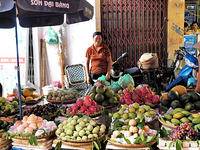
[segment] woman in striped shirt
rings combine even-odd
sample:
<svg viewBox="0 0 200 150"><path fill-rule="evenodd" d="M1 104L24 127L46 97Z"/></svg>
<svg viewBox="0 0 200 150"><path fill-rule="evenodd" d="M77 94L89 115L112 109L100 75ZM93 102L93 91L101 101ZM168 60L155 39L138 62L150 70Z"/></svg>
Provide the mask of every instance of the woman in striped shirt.
<svg viewBox="0 0 200 150"><path fill-rule="evenodd" d="M93 38L94 44L87 49L86 54L86 66L87 78L87 82L88 84L92 84L93 83L93 79L99 79L97 78L103 75L107 76L106 77L106 80L109 80L110 78L110 73L112 65L112 61L110 49L106 45L102 43L102 36L101 32L96 32L93 34ZM90 64L91 62L91 66ZM92 67L89 67L90 66Z"/></svg>

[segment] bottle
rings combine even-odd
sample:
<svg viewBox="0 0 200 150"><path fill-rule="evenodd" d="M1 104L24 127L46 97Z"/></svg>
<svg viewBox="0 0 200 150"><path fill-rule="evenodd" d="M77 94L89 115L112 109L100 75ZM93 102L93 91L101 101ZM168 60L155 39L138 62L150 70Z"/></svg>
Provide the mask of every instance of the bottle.
<svg viewBox="0 0 200 150"><path fill-rule="evenodd" d="M13 90L13 94L17 97L18 97L18 84L16 82L16 85Z"/></svg>

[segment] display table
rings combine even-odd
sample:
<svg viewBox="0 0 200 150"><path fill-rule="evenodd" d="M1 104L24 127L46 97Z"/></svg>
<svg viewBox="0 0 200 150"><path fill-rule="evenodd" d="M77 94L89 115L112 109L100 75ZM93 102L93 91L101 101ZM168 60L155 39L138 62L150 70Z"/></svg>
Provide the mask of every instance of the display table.
<svg viewBox="0 0 200 150"><path fill-rule="evenodd" d="M151 149L147 147L143 148L128 148L118 147L113 145L108 142L106 146L106 150L149 150Z"/></svg>
<svg viewBox="0 0 200 150"><path fill-rule="evenodd" d="M3 139L5 138L0 138L0 150L9 150L11 146L11 140Z"/></svg>
<svg viewBox="0 0 200 150"><path fill-rule="evenodd" d="M24 140L12 138L14 139L12 139L13 143L12 141L12 146L15 148L19 148L27 150L45 150L50 149L52 148L53 140L54 139L48 139L44 138L42 139L38 139L38 146L32 145L29 144L28 140Z"/></svg>
<svg viewBox="0 0 200 150"><path fill-rule="evenodd" d="M73 143L69 143L69 144L68 146L67 142L63 142L65 143L62 143L61 149L67 149L74 150L72 149L77 150L92 150L92 143L87 143L89 144L85 143L83 144L85 145L79 146L75 146L75 143L73 147ZM51 146L56 147L57 142L58 142L60 141L56 139L53 141L53 145Z"/></svg>

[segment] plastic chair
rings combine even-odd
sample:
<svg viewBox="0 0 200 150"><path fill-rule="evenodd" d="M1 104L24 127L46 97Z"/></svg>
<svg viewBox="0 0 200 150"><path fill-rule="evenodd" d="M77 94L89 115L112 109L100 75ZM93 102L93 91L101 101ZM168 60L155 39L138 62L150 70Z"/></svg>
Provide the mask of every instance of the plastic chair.
<svg viewBox="0 0 200 150"><path fill-rule="evenodd" d="M74 88L80 90L81 95L84 95L88 87L87 80L86 72L85 68L86 67L81 64L77 64L73 65L67 65L65 68L65 86L67 89L70 88Z"/></svg>

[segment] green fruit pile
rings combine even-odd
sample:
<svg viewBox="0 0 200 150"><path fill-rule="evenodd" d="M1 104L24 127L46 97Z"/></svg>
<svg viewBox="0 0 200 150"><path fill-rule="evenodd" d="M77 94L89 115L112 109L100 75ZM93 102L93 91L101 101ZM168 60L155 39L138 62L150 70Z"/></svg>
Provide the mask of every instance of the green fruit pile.
<svg viewBox="0 0 200 150"><path fill-rule="evenodd" d="M178 108L183 108L188 111L196 109L196 110L200 110L200 96L199 94L195 92L191 92L185 93L181 95L176 91L174 90L170 90L172 91L169 91L167 96L164 96L166 97L160 100L162 106L166 107L167 108L172 107L173 109Z"/></svg>
<svg viewBox="0 0 200 150"><path fill-rule="evenodd" d="M10 102L5 99L7 98L1 97L0 98L0 116L6 116L11 115L18 111L19 110L19 106L17 101Z"/></svg>
<svg viewBox="0 0 200 150"><path fill-rule="evenodd" d="M166 123L169 124L173 125L178 126L187 122L187 123L191 124L189 125L191 126L195 125L200 124L200 114L196 113L193 114L188 111L187 111L182 108L177 108L175 109L169 113L166 113L164 114L164 118L163 118Z"/></svg>
<svg viewBox="0 0 200 150"><path fill-rule="evenodd" d="M50 100L63 101L76 99L82 96L80 94L76 89L60 90L59 88L59 90L51 92L48 93L47 98L48 99Z"/></svg>
<svg viewBox="0 0 200 150"><path fill-rule="evenodd" d="M90 97L94 100L100 105L105 106L107 106L119 103L120 96L118 94L114 93L114 91L110 89L105 86L101 85L102 86L93 86L89 94Z"/></svg>
<svg viewBox="0 0 200 150"><path fill-rule="evenodd" d="M113 114L113 118L116 120L117 119L122 119L126 122L127 122L131 119L140 119L141 122L144 118L146 122L152 121L153 119L154 117L155 119L156 114L155 110L151 109L150 106L146 105L141 105L141 106L137 103L133 103L135 104L127 105L128 104L123 105L121 109L117 112Z"/></svg>
<svg viewBox="0 0 200 150"><path fill-rule="evenodd" d="M76 115L66 120L61 124L59 125L57 130L56 133L57 136L64 141L71 140L82 140L95 139L104 135L106 130L106 126L102 124L97 123L96 121L91 118L87 116L84 116L80 118Z"/></svg>
<svg viewBox="0 0 200 150"><path fill-rule="evenodd" d="M7 132L9 129L13 124L12 122L8 122L1 120L0 121L0 133L5 132Z"/></svg>

